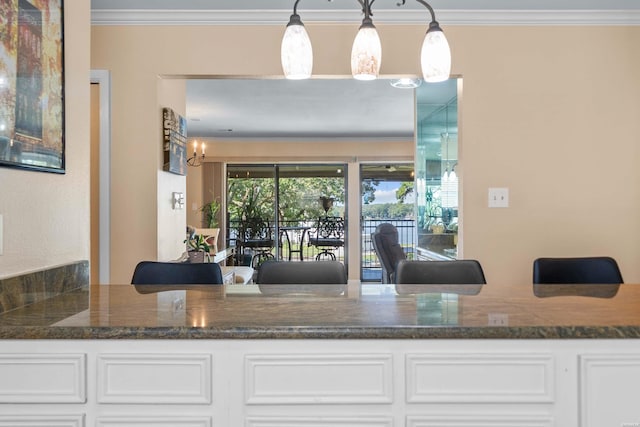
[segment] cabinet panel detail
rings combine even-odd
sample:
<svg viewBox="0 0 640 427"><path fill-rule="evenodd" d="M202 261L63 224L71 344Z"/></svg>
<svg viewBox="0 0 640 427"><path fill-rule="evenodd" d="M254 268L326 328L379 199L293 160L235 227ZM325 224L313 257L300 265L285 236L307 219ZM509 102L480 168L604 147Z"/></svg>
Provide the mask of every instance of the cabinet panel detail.
<svg viewBox="0 0 640 427"><path fill-rule="evenodd" d="M135 416L101 417L96 420L96 427L184 427L212 427L211 417L168 416L160 417L156 415L146 417L144 416Z"/></svg>
<svg viewBox="0 0 640 427"><path fill-rule="evenodd" d="M272 416L268 417L250 417L246 419L246 427L393 427L393 422L391 417L373 417L369 416L353 417L334 417L328 416L306 417L277 417Z"/></svg>
<svg viewBox="0 0 640 427"><path fill-rule="evenodd" d="M508 402L529 403L554 402L555 377L553 356L549 354L477 353L448 353L446 354L410 354L406 356L406 398L409 403L447 402L456 403L485 403L492 402L501 403Z"/></svg>
<svg viewBox="0 0 640 427"><path fill-rule="evenodd" d="M639 395L638 389L640 382L640 354L623 355L619 354L601 354L597 355L579 355L580 374L579 383L579 401L580 425L586 427L597 427L606 425L617 426L635 426L640 425L640 413L638 409Z"/></svg>
<svg viewBox="0 0 640 427"><path fill-rule="evenodd" d="M392 356L388 354L372 355L346 355L250 355L245 357L245 392L247 404L372 404L391 403L393 394L392 385Z"/></svg>
<svg viewBox="0 0 640 427"><path fill-rule="evenodd" d="M211 404L212 374L212 360L211 355L203 354L102 354L98 356L97 367L98 371L97 392L99 403L181 404Z"/></svg>
<svg viewBox="0 0 640 427"><path fill-rule="evenodd" d="M539 415L497 415L482 413L484 414L464 415L443 415L407 416L406 427L484 427L488 426L497 427L554 427L554 422L553 418Z"/></svg>
<svg viewBox="0 0 640 427"><path fill-rule="evenodd" d="M77 414L75 415L0 415L0 427L84 427L85 423L85 419L84 414Z"/></svg>
<svg viewBox="0 0 640 427"><path fill-rule="evenodd" d="M86 399L86 356L82 354L37 354L0 354L0 403L84 403Z"/></svg>

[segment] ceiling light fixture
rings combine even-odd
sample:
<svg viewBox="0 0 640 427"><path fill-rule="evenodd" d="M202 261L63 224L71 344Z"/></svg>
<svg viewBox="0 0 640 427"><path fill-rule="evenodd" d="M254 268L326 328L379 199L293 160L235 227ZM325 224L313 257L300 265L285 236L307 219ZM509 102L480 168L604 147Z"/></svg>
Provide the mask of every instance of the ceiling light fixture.
<svg viewBox="0 0 640 427"><path fill-rule="evenodd" d="M297 11L299 0L295 0L293 12L286 27L281 46L281 60L284 74L287 79L306 79L312 76L313 56L311 41ZM364 18L352 46L351 61L352 74L354 78L361 80L373 80L377 78L380 70L382 53L380 39L372 20L371 6L377 0L357 0L362 7ZM422 45L421 54L421 64L423 77L426 82L440 82L449 79L451 68L451 56L449 44L439 24L436 20L433 8L423 0L415 0L429 10L431 16L431 20ZM407 0L403 0L396 5L401 6L405 4Z"/></svg>
<svg viewBox="0 0 640 427"><path fill-rule="evenodd" d="M422 84L422 80L417 78L400 78L398 79L394 79L390 81L391 86L395 88L406 89L413 89L418 87Z"/></svg>

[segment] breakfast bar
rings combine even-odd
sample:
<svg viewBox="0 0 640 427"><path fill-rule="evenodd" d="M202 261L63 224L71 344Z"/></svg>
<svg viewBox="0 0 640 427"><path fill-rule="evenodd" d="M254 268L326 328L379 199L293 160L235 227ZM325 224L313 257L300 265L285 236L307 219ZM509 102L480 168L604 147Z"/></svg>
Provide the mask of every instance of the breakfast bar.
<svg viewBox="0 0 640 427"><path fill-rule="evenodd" d="M69 417L67 425L158 425L234 426L476 426L632 426L640 420L637 404L637 385L640 381L640 285L519 285L500 287L488 285L291 285L159 286L107 285L82 287L0 314L0 408L15 417L37 413L47 420Z"/></svg>

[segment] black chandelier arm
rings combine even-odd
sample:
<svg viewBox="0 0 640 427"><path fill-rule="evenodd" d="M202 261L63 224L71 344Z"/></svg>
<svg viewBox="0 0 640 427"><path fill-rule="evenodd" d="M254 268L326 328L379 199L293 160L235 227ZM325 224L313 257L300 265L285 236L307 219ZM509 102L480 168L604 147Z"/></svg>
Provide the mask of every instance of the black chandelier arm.
<svg viewBox="0 0 640 427"><path fill-rule="evenodd" d="M360 4L362 8L362 11L365 15L363 23L365 21L371 21L370 17L373 16L373 12L371 11L371 7L376 0L357 0L359 4Z"/></svg>
<svg viewBox="0 0 640 427"><path fill-rule="evenodd" d="M297 10L298 4L300 1L301 0L296 0L294 4L293 10L293 14L296 15L297 15Z"/></svg>
<svg viewBox="0 0 640 427"><path fill-rule="evenodd" d="M424 6L429 10L431 17L432 22L437 22L435 17L435 13L433 9L428 3L423 0L416 0L416 1ZM406 0L403 0L399 3L397 3L397 6L402 6L406 4Z"/></svg>

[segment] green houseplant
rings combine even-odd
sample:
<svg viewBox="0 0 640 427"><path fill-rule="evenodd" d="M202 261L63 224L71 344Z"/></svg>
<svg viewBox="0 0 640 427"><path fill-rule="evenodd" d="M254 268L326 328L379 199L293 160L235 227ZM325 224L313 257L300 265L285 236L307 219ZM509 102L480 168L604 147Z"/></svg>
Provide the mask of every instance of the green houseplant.
<svg viewBox="0 0 640 427"><path fill-rule="evenodd" d="M217 216L220 209L220 202L216 200L212 201L204 204L200 209L204 216L203 221L206 228L218 228L218 220Z"/></svg>
<svg viewBox="0 0 640 427"><path fill-rule="evenodd" d="M192 229L188 236L183 242L186 243L188 256L190 262L203 262L209 257L209 253L211 249L210 245L205 241L205 236L196 234Z"/></svg>

